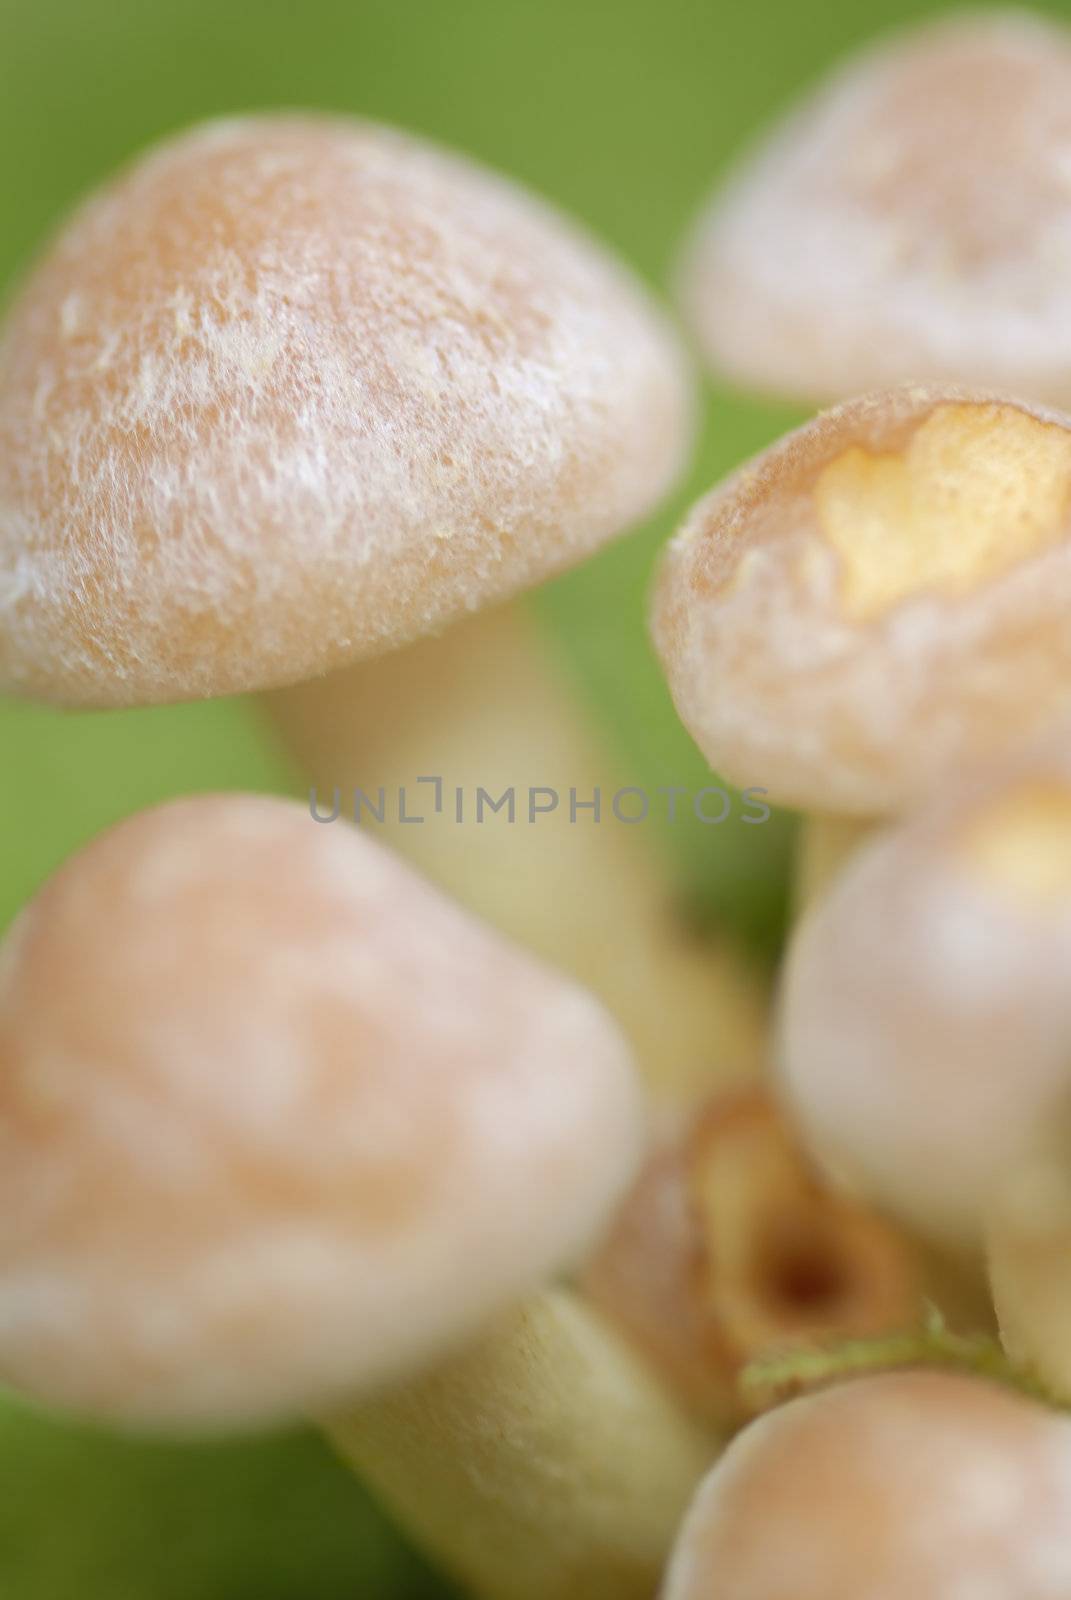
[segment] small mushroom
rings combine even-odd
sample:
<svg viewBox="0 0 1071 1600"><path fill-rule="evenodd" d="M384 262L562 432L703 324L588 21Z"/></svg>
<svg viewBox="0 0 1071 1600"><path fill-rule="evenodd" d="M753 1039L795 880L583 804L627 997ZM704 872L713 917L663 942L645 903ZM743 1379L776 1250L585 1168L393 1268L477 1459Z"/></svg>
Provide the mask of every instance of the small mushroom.
<svg viewBox="0 0 1071 1600"><path fill-rule="evenodd" d="M786 1600L940 1600L983 1595L989 1600L1063 1600L1071 1590L1071 1420L1005 1388L959 1375L913 1370L858 1380L790 1402L751 1424L732 1444L705 1480L685 1521L663 1590L664 1600Z"/></svg>
<svg viewBox="0 0 1071 1600"><path fill-rule="evenodd" d="M600 994L619 1017L652 1073L687 1084L708 1062L712 1041L757 1057L761 1033L759 984L729 950L708 952L676 920L649 835L610 814L619 781L530 619L506 601L590 555L649 511L679 473L692 431L688 375L676 340L648 295L610 255L535 197L469 161L392 129L340 118L260 116L207 124L160 145L86 202L43 255L9 311L0 344L0 681L7 689L71 705L132 705L279 688L270 710L329 811L334 792L349 812L360 788L383 817L379 830L452 894ZM493 809L510 789L519 815Z"/></svg>
<svg viewBox="0 0 1071 1600"><path fill-rule="evenodd" d="M641 1141L641 1099L626 1045L612 1021L581 989L503 943L354 829L318 829L300 805L233 795L181 801L138 815L97 839L62 868L14 923L0 952L0 1371L9 1385L41 1401L121 1424L196 1431L270 1422L300 1413L315 1414L419 1541L478 1594L503 1597L648 1594L682 1507L712 1448L601 1321L566 1291L544 1286L583 1254L635 1168Z"/></svg>
<svg viewBox="0 0 1071 1600"><path fill-rule="evenodd" d="M977 1254L1004 1182L1045 1146L1071 1110L1071 758L1062 748L1050 754L1033 752L999 775L955 790L864 848L796 930L787 961L779 1025L781 1078L807 1144L828 1168L889 1212L955 1251Z"/></svg>
<svg viewBox="0 0 1071 1600"><path fill-rule="evenodd" d="M783 1114L765 1091L752 1089L715 1097L694 1108L679 1131L652 1153L584 1272L583 1286L590 1297L667 1376L692 1411L721 1428L735 1425L768 1396L741 1391L741 1372L754 1360L839 1341L910 1329L922 1322L922 1260L902 1234L859 1202L826 1186L808 1161Z"/></svg>
<svg viewBox="0 0 1071 1600"><path fill-rule="evenodd" d="M848 844L857 842L861 824L900 814L952 778L979 768L1071 715L1071 418L1015 400L943 387L906 387L847 402L779 441L698 502L667 551L654 603L654 638L680 715L713 768L741 786L762 785L772 801L807 811L826 873ZM828 817L838 838L830 851L821 824Z"/></svg>
<svg viewBox="0 0 1071 1600"><path fill-rule="evenodd" d="M1066 290L1071 261L1071 33L1056 20L1011 10L940 18L867 46L822 83L746 158L705 207L681 268L683 299L712 367L745 387L818 403L906 380L948 380L1000 389L1071 407L1071 337Z"/></svg>

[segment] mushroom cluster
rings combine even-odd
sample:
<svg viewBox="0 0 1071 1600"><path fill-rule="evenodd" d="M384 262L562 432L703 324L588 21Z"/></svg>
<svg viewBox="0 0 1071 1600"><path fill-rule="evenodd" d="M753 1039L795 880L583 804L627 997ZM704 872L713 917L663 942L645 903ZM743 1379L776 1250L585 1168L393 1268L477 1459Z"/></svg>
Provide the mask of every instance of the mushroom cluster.
<svg viewBox="0 0 1071 1600"><path fill-rule="evenodd" d="M0 1379L34 1402L117 1428L212 1434L311 1418L416 1544L478 1600L1066 1600L1071 1590L1071 606L1071 327L1063 269L1071 260L1071 41L1053 25L1011 14L957 19L879 45L842 70L710 203L686 253L684 306L710 364L730 379L834 404L700 498L663 555L651 600L651 637L676 709L717 778L802 814L798 898L771 1026L765 984L725 934L696 934L645 831L599 813L619 784L616 765L519 597L642 521L681 476L694 427L688 361L669 319L613 255L533 195L461 157L377 124L296 115L235 118L174 137L88 199L35 265L0 328L0 677L8 691L78 708L254 693L301 766L310 803L233 793L177 798L97 836L47 880L0 942Z"/></svg>

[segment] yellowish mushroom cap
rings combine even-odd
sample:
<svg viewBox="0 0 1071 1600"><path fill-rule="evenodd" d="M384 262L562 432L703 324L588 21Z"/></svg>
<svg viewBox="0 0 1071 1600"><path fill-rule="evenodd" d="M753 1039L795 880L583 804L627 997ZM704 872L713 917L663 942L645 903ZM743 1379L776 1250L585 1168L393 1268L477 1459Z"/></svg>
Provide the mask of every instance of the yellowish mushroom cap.
<svg viewBox="0 0 1071 1600"><path fill-rule="evenodd" d="M1065 747L1050 755L1033 754L999 777L955 791L861 850L799 926L790 949L781 1003L779 1051L782 1080L808 1146L832 1169L861 1192L928 1236L969 1251L980 1250L988 1221L1008 1178L1054 1137L1071 1138L1071 758Z"/></svg>
<svg viewBox="0 0 1071 1600"><path fill-rule="evenodd" d="M410 641L572 565L643 515L675 477L691 432L688 384L677 342L641 287L597 244L530 194L468 161L389 128L341 119L275 115L213 123L181 135L146 155L82 205L28 277L0 336L0 680L6 688L73 704L126 704L213 695L294 682Z"/></svg>
<svg viewBox="0 0 1071 1600"><path fill-rule="evenodd" d="M62 868L18 919L0 952L0 1379L47 1402L113 1418L186 1429L265 1421L349 1399L434 1361L481 1328L484 1320L575 1260L630 1179L641 1148L641 1101L625 1044L609 1017L582 991L502 942L353 828L319 825L291 802L235 796L186 800L141 814L101 836Z"/></svg>
<svg viewBox="0 0 1071 1600"><path fill-rule="evenodd" d="M709 201L692 238L682 270L683 298L712 366L747 386L822 403L897 381L939 379L1002 388L1071 407L1071 34L1059 24L1023 10L942 18L869 46L837 70L764 140Z"/></svg>
<svg viewBox="0 0 1071 1600"><path fill-rule="evenodd" d="M666 553L654 602L653 634L679 713L713 768L742 786L761 786L778 802L816 811L872 816L900 812L943 782L1071 716L1071 418L1015 400L943 387L907 387L856 399L826 413L768 449L698 503Z"/></svg>
<svg viewBox="0 0 1071 1600"><path fill-rule="evenodd" d="M753 1423L735 1439L701 1487L683 1526L664 1590L665 1600L789 1600L1038 1600L1063 1600L1071 1590L1071 1420L1003 1388L958 1375L916 1371L862 1379L786 1404Z"/></svg>

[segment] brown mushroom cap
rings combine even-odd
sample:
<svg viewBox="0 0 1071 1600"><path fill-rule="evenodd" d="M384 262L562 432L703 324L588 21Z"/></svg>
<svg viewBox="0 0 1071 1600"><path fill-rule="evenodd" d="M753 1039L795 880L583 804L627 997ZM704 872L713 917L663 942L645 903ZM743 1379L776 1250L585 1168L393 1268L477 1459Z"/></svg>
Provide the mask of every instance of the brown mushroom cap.
<svg viewBox="0 0 1071 1600"><path fill-rule="evenodd" d="M790 949L781 1004L779 1053L782 1077L803 1135L814 1152L856 1188L930 1237L976 1250L1005 1179L1071 1118L1071 753L1026 757L1012 772L953 793L862 849L800 925Z"/></svg>
<svg viewBox="0 0 1071 1600"><path fill-rule="evenodd" d="M241 119L202 126L153 150L79 209L32 273L10 312L0 346L0 679L8 688L72 704L126 704L213 695L295 682L414 639L565 569L642 516L675 476L689 435L689 391L677 343L642 289L607 253L535 197L470 162L393 130L350 120L290 116Z"/></svg>
<svg viewBox="0 0 1071 1600"><path fill-rule="evenodd" d="M697 1105L681 1128L652 1152L585 1269L583 1289L669 1379L693 1412L723 1427L770 1403L769 1394L740 1387L741 1372L752 1361L790 1350L901 1331L918 1324L923 1307L920 1256L899 1232L854 1198L823 1184L800 1147L795 1131L766 1090L753 1088L720 1093Z"/></svg>
<svg viewBox="0 0 1071 1600"><path fill-rule="evenodd" d="M121 1419L195 1427L270 1419L352 1396L432 1361L582 1251L629 1179L640 1152L640 1099L625 1045L610 1018L582 991L505 944L353 828L320 825L290 802L237 796L185 800L139 815L100 837L60 870L14 925L0 957L0 1378L49 1402Z"/></svg>
<svg viewBox="0 0 1071 1600"><path fill-rule="evenodd" d="M1010 10L941 19L866 48L811 94L714 195L698 225L682 271L684 298L712 365L746 385L821 403L900 380L941 379L998 387L1071 407L1071 328L1067 288L1071 265L1071 34L1057 22Z"/></svg>
<svg viewBox="0 0 1071 1600"><path fill-rule="evenodd" d="M907 387L847 402L782 440L700 501L667 551L654 604L654 638L680 715L713 768L741 786L763 786L773 800L806 809L873 816L901 811L950 776L983 764L1071 713L1071 419L1015 400L946 388Z"/></svg>
<svg viewBox="0 0 1071 1600"><path fill-rule="evenodd" d="M1063 1600L1071 1590L1071 1421L1010 1391L962 1376L918 1371L862 1379L783 1405L739 1434L702 1485L682 1530L664 1591L665 1600L708 1600L716 1594L735 1600L948 1600Z"/></svg>

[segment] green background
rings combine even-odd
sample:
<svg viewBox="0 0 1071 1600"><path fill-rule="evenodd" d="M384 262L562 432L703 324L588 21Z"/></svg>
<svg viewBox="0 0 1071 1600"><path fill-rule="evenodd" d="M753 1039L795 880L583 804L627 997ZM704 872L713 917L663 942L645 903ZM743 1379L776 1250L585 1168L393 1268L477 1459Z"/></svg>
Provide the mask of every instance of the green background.
<svg viewBox="0 0 1071 1600"><path fill-rule="evenodd" d="M78 194L147 142L200 117L248 108L302 106L347 110L399 123L470 152L525 180L586 220L655 284L665 286L676 244L702 194L736 149L828 62L881 27L942 9L890 0L745 0L606 0L244 0L0 1L0 283L8 283ZM333 1600L344 1595L409 1596L432 1592L432 1583L318 1444L309 1438L182 1448L120 1442L33 1418L13 1405L0 1406L0 1600ZM25 706L0 706L0 928L53 865L102 825L154 800L199 789L240 787L297 792L298 784L247 704L226 702L146 712L64 715ZM712 389L692 475L656 524L548 590L538 602L638 783L699 783L703 765L673 718L646 646L642 602L654 554L689 498L798 418ZM790 829L781 822L764 829L676 827L665 834L684 896L767 954L777 945Z"/></svg>

